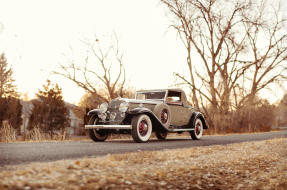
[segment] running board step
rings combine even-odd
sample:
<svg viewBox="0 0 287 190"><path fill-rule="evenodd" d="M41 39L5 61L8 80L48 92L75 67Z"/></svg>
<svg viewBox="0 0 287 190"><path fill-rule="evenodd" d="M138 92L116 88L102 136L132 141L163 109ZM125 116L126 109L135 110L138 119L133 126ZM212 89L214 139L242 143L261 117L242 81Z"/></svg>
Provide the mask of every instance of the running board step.
<svg viewBox="0 0 287 190"><path fill-rule="evenodd" d="M194 131L193 127L192 129L168 129L169 132L183 132Z"/></svg>
<svg viewBox="0 0 287 190"><path fill-rule="evenodd" d="M132 129L132 125L85 125L85 129L130 129L130 130Z"/></svg>
<svg viewBox="0 0 287 190"><path fill-rule="evenodd" d="M132 129L132 125L85 125L85 129L125 129L130 130ZM192 131L195 129L166 129L170 132L179 132Z"/></svg>

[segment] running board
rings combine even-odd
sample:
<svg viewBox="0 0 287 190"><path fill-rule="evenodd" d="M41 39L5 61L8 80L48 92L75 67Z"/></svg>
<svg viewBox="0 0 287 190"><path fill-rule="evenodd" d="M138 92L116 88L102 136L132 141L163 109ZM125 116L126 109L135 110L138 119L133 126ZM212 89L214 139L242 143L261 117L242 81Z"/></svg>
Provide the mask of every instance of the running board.
<svg viewBox="0 0 287 190"><path fill-rule="evenodd" d="M168 132L183 132L194 131L193 127L192 129L168 129Z"/></svg>
<svg viewBox="0 0 287 190"><path fill-rule="evenodd" d="M132 125L85 125L85 129L127 129L131 130L132 129Z"/></svg>
<svg viewBox="0 0 287 190"><path fill-rule="evenodd" d="M125 129L130 130L132 129L132 125L85 125L85 129ZM195 129L191 128L193 129L167 129L169 133L170 132L185 132L192 131Z"/></svg>

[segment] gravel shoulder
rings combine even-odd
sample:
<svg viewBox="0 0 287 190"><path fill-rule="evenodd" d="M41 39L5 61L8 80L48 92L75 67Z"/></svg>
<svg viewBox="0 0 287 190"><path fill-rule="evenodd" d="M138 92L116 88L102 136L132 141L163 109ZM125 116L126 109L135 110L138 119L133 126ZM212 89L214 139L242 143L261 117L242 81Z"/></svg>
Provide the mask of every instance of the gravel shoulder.
<svg viewBox="0 0 287 190"><path fill-rule="evenodd" d="M60 161L45 163L37 163L7 167L7 170L0 172L0 189L105 189L208 189L287 189L287 138L279 138L270 140L224 145L219 145L159 151L148 151L120 154L107 155L102 157Z"/></svg>

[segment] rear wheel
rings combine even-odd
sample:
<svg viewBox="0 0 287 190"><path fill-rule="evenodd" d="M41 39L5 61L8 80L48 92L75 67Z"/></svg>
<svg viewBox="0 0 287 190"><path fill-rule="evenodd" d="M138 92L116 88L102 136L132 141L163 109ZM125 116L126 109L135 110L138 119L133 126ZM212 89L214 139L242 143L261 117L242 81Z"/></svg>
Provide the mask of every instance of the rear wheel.
<svg viewBox="0 0 287 190"><path fill-rule="evenodd" d="M203 126L202 122L200 118L196 118L195 123L194 130L190 132L191 138L194 140L198 140L202 137L203 133Z"/></svg>
<svg viewBox="0 0 287 190"><path fill-rule="evenodd" d="M166 131L164 132L156 132L155 134L157 138L157 139L161 140L165 140L167 136L167 132Z"/></svg>
<svg viewBox="0 0 287 190"><path fill-rule="evenodd" d="M148 141L151 135L152 131L152 123L148 115L144 114L143 114L136 116L132 118L132 123L131 121L132 127L132 132L131 130L132 137L134 141L139 143L146 142Z"/></svg>
<svg viewBox="0 0 287 190"><path fill-rule="evenodd" d="M89 129L89 135L92 140L96 142L103 141L104 141L108 138L109 134L106 130L100 129ZM96 125L98 119L96 115L93 115L89 121L89 125Z"/></svg>

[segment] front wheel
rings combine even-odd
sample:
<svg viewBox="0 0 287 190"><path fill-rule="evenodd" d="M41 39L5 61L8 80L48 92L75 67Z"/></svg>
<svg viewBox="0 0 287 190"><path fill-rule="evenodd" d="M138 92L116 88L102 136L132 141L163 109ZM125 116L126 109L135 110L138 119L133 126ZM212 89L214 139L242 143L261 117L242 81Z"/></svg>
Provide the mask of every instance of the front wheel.
<svg viewBox="0 0 287 190"><path fill-rule="evenodd" d="M89 129L89 135L92 140L96 142L103 141L104 141L108 138L109 134L106 130L100 129ZM94 117L93 115L89 121L89 125L96 125L98 119L94 114Z"/></svg>
<svg viewBox="0 0 287 190"><path fill-rule="evenodd" d="M198 140L202 137L203 133L203 126L202 122L200 118L196 118L195 122L194 129L193 131L190 131L191 138L194 140Z"/></svg>
<svg viewBox="0 0 287 190"><path fill-rule="evenodd" d="M144 114L143 114L136 116L132 118L132 123L131 121L132 127L132 132L131 130L132 137L134 141L139 143L146 142L148 141L151 135L152 131L152 123L148 115Z"/></svg>

